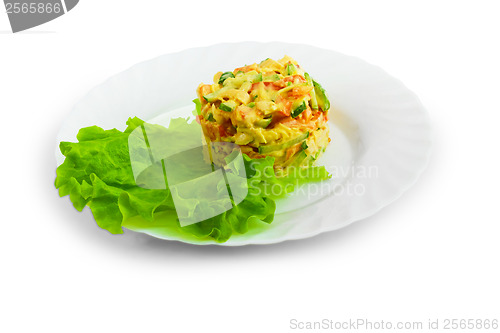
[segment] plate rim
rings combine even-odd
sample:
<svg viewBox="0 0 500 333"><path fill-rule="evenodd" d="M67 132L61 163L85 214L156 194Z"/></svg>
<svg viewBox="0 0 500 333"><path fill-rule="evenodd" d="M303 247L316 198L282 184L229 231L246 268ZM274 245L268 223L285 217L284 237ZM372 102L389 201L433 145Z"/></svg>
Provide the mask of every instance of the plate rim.
<svg viewBox="0 0 500 333"><path fill-rule="evenodd" d="M140 233L159 239L178 242L192 245L207 246L221 246L228 247L254 245L263 245L278 244L287 241L294 241L313 237L323 233L335 231L374 215L397 200L412 187L416 184L429 165L434 147L434 132L429 112L418 95L399 79L395 77L379 66L371 63L357 56L346 54L333 50L309 44L297 43L292 43L277 41L262 42L256 41L242 41L240 42L230 42L213 44L188 48L150 58L132 65L121 71L117 72L93 87L80 99L73 106L71 110L63 121L57 134L56 141L56 166L60 165L58 160L59 148L59 134L70 115L76 112L77 107L96 91L110 83L115 78L125 73L136 69L165 57L169 56L173 57L187 52L225 46L236 47L243 44L252 44L261 46L274 44L291 47L310 47L327 52L332 52L342 57L349 58L368 65L376 69L389 78L408 93L418 105L418 109L425 123L427 132L427 146L419 168L414 170L410 181L403 186L399 186L398 188L390 198L372 208L329 227L321 226L323 227L308 232L299 234L291 237L286 234L272 239L260 239L257 237L237 243L231 242L231 237L226 243L218 243L212 240L204 240L200 239L200 242L194 242L177 238L170 238L153 234L147 231L136 231L123 227L127 232ZM315 205L319 202L327 200L329 196L327 196L310 205ZM348 115L348 110L341 110Z"/></svg>

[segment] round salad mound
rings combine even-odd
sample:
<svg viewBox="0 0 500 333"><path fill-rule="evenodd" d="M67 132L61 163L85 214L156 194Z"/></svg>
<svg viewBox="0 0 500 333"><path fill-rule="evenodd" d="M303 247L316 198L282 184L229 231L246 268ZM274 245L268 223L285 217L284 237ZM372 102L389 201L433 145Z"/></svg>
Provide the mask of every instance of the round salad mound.
<svg viewBox="0 0 500 333"><path fill-rule="evenodd" d="M203 129L206 139L213 142L231 142L240 146L242 151L251 158L261 158L269 156L275 157L274 168L286 170L290 166L301 167L311 165L324 151L329 141L328 114L330 103L323 87L309 76L292 57L286 56L280 60L267 59L258 64L249 65L235 69L231 72L219 72L214 75L214 84L200 84L197 90L200 106L197 118Z"/></svg>

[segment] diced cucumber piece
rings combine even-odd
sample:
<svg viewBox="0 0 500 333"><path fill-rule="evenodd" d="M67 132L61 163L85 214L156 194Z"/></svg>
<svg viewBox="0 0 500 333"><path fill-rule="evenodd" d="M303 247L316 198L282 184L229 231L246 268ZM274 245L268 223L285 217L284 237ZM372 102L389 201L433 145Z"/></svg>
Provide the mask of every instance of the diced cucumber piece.
<svg viewBox="0 0 500 333"><path fill-rule="evenodd" d="M272 118L267 118L269 119L262 119L256 122L256 125L263 128L267 128L270 124L272 122Z"/></svg>
<svg viewBox="0 0 500 333"><path fill-rule="evenodd" d="M194 102L196 106L196 110L195 111L197 115L201 115L201 103L199 99L197 98L192 101Z"/></svg>
<svg viewBox="0 0 500 333"><path fill-rule="evenodd" d="M300 115L303 111L307 109L307 106L305 100L301 102L301 104L293 109L291 113L291 117L294 118L295 118Z"/></svg>
<svg viewBox="0 0 500 333"><path fill-rule="evenodd" d="M203 96L204 99L208 102L215 102L213 101L217 100L218 94L219 96L219 91L215 91L217 92L213 92L209 94Z"/></svg>
<svg viewBox="0 0 500 333"><path fill-rule="evenodd" d="M277 151L285 149L295 145L303 141L308 138L310 132L306 132L293 139L283 143L276 145L260 146L258 149L260 154L263 154L275 151Z"/></svg>
<svg viewBox="0 0 500 333"><path fill-rule="evenodd" d="M270 82L275 82L280 80L280 78L278 74L273 74L263 77L263 81Z"/></svg>
<svg viewBox="0 0 500 333"><path fill-rule="evenodd" d="M259 73L255 75L249 80L253 83L262 82L262 73Z"/></svg>
<svg viewBox="0 0 500 333"><path fill-rule="evenodd" d="M223 111L230 112L234 110L236 108L237 104L235 101L230 100L220 104L219 108Z"/></svg>
<svg viewBox="0 0 500 333"><path fill-rule="evenodd" d="M216 101L221 93L228 90L230 88L226 87L224 87L211 93L203 96L203 97L206 101L211 103Z"/></svg>
<svg viewBox="0 0 500 333"><path fill-rule="evenodd" d="M297 69L295 65L291 63L288 63L286 67L286 71L287 75L293 75L297 73Z"/></svg>
<svg viewBox="0 0 500 333"><path fill-rule="evenodd" d="M235 77L233 73L231 72L224 72L219 79L218 84L223 84L226 79L229 78L233 78Z"/></svg>
<svg viewBox="0 0 500 333"><path fill-rule="evenodd" d="M207 120L211 122L215 122L215 120L212 113L210 113L204 118Z"/></svg>
<svg viewBox="0 0 500 333"><path fill-rule="evenodd" d="M299 167L307 157L308 155L303 151L305 150L301 150L292 157L292 160L290 164L289 163L289 167Z"/></svg>
<svg viewBox="0 0 500 333"><path fill-rule="evenodd" d="M315 90L318 106L324 111L326 111L330 109L330 102L326 94L326 92L324 88L317 82L313 80L314 90Z"/></svg>
<svg viewBox="0 0 500 333"><path fill-rule="evenodd" d="M219 92L214 92L203 96L204 99L208 102L212 102L216 101L219 94L217 93Z"/></svg>
<svg viewBox="0 0 500 333"><path fill-rule="evenodd" d="M318 108L318 104L316 96L315 89L312 89L310 93L311 98L310 103L312 109L317 110ZM313 81L307 72L304 75L307 81L308 85L313 86L314 86Z"/></svg>

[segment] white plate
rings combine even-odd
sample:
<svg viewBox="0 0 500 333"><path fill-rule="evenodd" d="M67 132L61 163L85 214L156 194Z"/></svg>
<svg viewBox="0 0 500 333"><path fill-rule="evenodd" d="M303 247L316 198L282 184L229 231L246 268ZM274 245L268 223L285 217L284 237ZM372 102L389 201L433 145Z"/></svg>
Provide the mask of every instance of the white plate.
<svg viewBox="0 0 500 333"><path fill-rule="evenodd" d="M235 234L224 245L268 244L287 240L305 238L341 228L353 222L370 216L402 195L417 179L427 165L431 148L430 128L427 113L417 97L400 82L382 70L359 59L332 51L299 44L246 42L231 44L222 44L186 50L178 53L165 55L139 64L111 78L91 91L83 100L79 102L64 123L57 137L58 141L75 141L78 130L83 127L97 125L106 129L113 128L124 129L127 118L135 116L147 121L154 122L181 115L189 115L193 107L192 99L196 97L195 90L200 82L210 82L217 71L226 71L269 58L279 59L286 54L292 57L326 89L332 102L330 125L332 142L319 164L325 165L334 176L331 180L298 189L292 196L277 203L277 213L273 223L260 229L243 235ZM172 240L178 240L194 244L213 244L214 242L191 239L181 239L176 235L157 234L149 232L152 236ZM56 156L58 165L65 160L56 147Z"/></svg>

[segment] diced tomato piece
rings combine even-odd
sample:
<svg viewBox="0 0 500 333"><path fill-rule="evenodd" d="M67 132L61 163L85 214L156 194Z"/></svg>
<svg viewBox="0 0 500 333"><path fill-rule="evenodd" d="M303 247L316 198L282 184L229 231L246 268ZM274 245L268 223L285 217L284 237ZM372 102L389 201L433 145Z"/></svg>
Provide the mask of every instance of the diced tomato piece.
<svg viewBox="0 0 500 333"><path fill-rule="evenodd" d="M235 74L240 71L247 72L252 70L256 70L257 69L257 65L255 64L251 64L253 65L248 65L243 67L237 68L232 72Z"/></svg>
<svg viewBox="0 0 500 333"><path fill-rule="evenodd" d="M306 122L310 122L309 121L312 115L312 112L310 108L308 106L307 109L302 112L299 116L298 118L302 121Z"/></svg>
<svg viewBox="0 0 500 333"><path fill-rule="evenodd" d="M277 82L263 82L263 83L267 89L278 90L282 89L281 88L281 86L276 83L280 81L275 81Z"/></svg>
<svg viewBox="0 0 500 333"><path fill-rule="evenodd" d="M296 98L298 98L307 95L312 89L312 87L308 86L298 86L294 88L289 92L289 96Z"/></svg>
<svg viewBox="0 0 500 333"><path fill-rule="evenodd" d="M274 82L272 82L273 86L273 89L278 90L279 90L286 87L286 82L282 79Z"/></svg>
<svg viewBox="0 0 500 333"><path fill-rule="evenodd" d="M301 83L307 82L307 81L303 76L299 75L294 75L292 76L288 76L283 79L284 82Z"/></svg>
<svg viewBox="0 0 500 333"><path fill-rule="evenodd" d="M228 136L228 134L225 129L224 126L219 126L219 133L220 137L224 137Z"/></svg>
<svg viewBox="0 0 500 333"><path fill-rule="evenodd" d="M283 96L278 96L276 100L276 104L282 105L282 108L277 112L285 116L290 116L293 102L292 101L282 97Z"/></svg>
<svg viewBox="0 0 500 333"><path fill-rule="evenodd" d="M286 118L280 122L282 124L288 127L294 127L303 126L302 124L295 119L293 118L288 117Z"/></svg>
<svg viewBox="0 0 500 333"><path fill-rule="evenodd" d="M211 85L205 84L203 86L203 84L198 87L198 95L201 103L205 105L206 101L203 97L203 96L208 94L211 93L212 87L211 89Z"/></svg>

